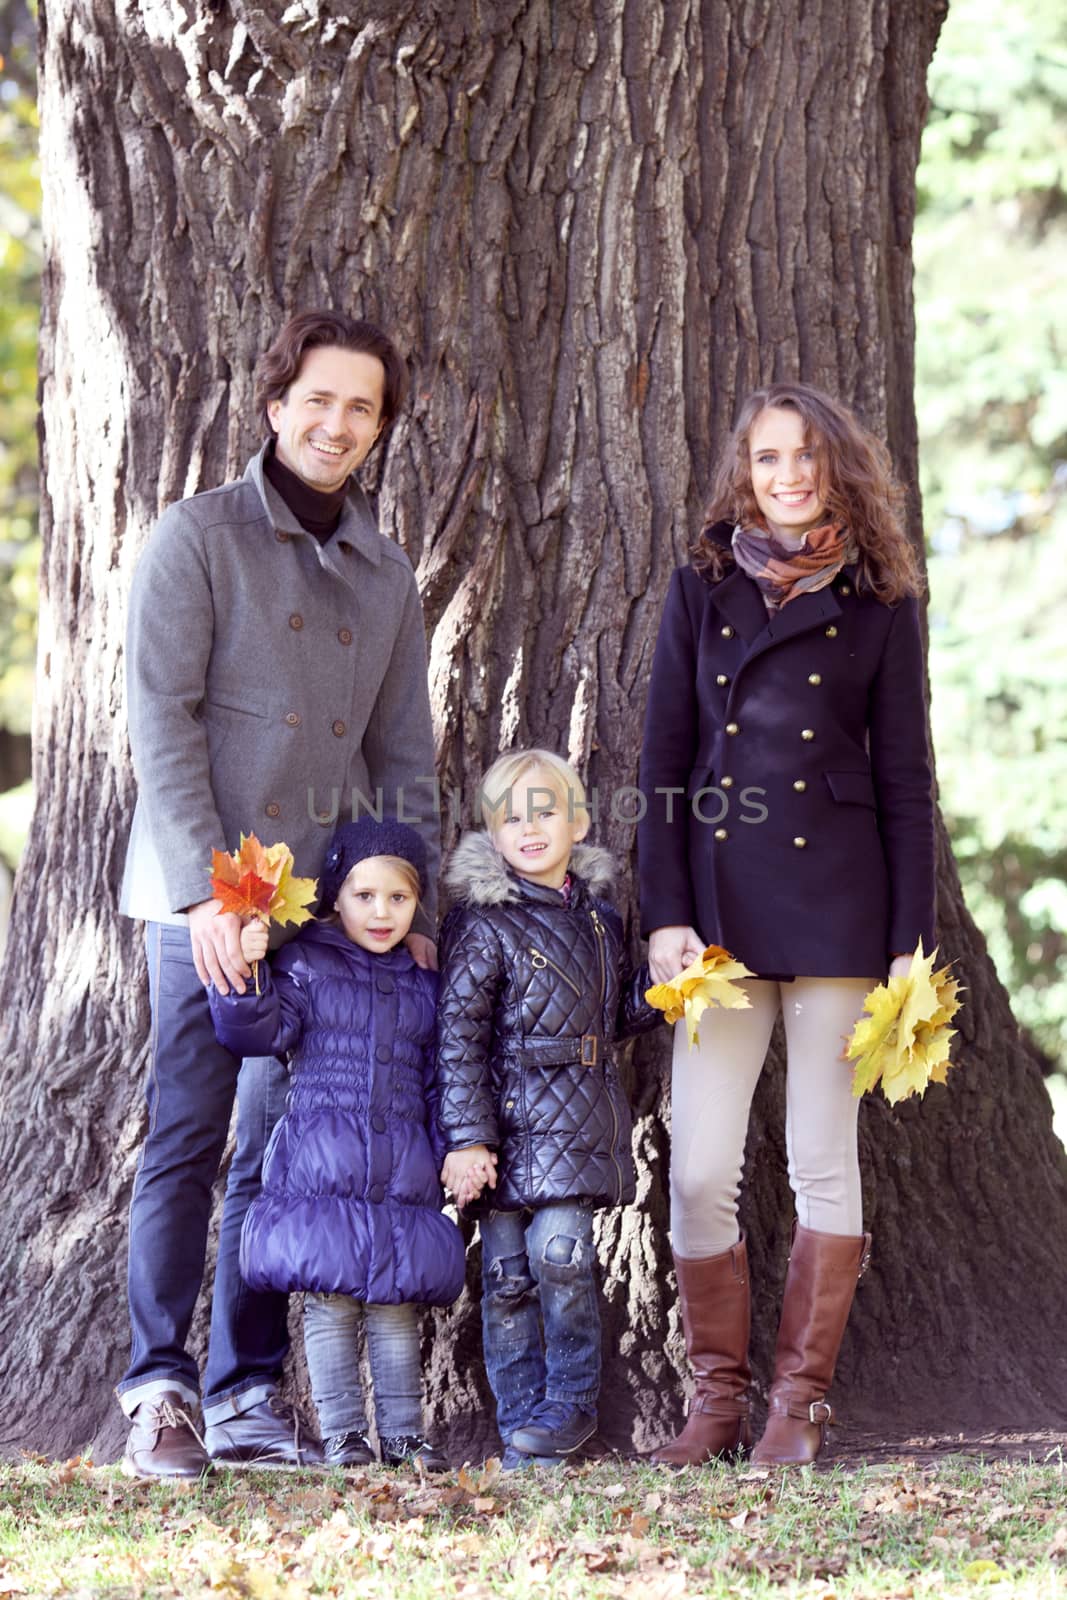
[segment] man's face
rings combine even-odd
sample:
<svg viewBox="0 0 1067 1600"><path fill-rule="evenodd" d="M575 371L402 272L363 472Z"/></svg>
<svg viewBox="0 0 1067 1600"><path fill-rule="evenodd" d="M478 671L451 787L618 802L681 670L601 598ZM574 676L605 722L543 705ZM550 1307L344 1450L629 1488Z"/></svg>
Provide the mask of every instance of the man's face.
<svg viewBox="0 0 1067 1600"><path fill-rule="evenodd" d="M385 381L384 364L375 356L331 346L311 347L305 354L299 371L284 398L269 402L268 414L276 435L276 457L310 487L323 493L338 489L362 463L381 431Z"/></svg>

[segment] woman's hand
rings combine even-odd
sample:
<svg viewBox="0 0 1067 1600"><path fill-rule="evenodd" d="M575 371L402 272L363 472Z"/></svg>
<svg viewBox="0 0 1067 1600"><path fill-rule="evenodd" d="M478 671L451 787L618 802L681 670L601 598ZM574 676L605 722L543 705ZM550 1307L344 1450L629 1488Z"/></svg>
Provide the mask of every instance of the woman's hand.
<svg viewBox="0 0 1067 1600"><path fill-rule="evenodd" d="M649 972L654 983L667 983L677 976L682 970L700 957L705 947L704 941L692 927L677 925L653 930L649 940Z"/></svg>
<svg viewBox="0 0 1067 1600"><path fill-rule="evenodd" d="M889 970L889 978L902 977L907 977L910 971L912 959L911 954L901 954L893 957Z"/></svg>

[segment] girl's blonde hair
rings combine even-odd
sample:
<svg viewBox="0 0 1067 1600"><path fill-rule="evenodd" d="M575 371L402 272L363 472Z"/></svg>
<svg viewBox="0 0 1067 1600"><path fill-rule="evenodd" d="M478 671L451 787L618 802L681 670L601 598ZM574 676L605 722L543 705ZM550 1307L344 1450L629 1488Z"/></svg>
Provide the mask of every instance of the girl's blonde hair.
<svg viewBox="0 0 1067 1600"><path fill-rule="evenodd" d="M729 441L719 461L701 534L693 547L694 566L715 580L723 576L734 561L730 551L708 536L711 527L722 519L748 526L761 522L752 487L749 441L755 420L768 408L790 409L800 414L807 442L815 451L820 494L826 507L828 521L843 523L858 547L859 584L888 604L924 590L920 564L903 528L902 509L905 493L895 479L890 456L884 445L864 428L849 408L810 384L781 382L756 391L744 402Z"/></svg>
<svg viewBox="0 0 1067 1600"><path fill-rule="evenodd" d="M483 821L488 831L493 832L507 813L511 789L518 780L532 770L543 770L550 781L545 787L550 787L571 821L589 820L585 788L582 780L572 765L554 753L540 748L512 750L497 758L484 775L479 790L479 800Z"/></svg>

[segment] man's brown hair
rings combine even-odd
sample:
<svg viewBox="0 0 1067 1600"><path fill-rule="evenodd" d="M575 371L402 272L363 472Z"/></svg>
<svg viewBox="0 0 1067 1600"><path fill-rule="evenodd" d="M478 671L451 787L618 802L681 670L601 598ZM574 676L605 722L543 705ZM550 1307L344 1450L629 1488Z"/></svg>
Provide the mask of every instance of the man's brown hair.
<svg viewBox="0 0 1067 1600"><path fill-rule="evenodd" d="M267 408L273 400L284 399L290 386L298 376L306 351L311 348L327 346L375 356L383 365L385 376L382 415L382 432L387 431L399 413L407 391L407 371L399 352L385 333L374 324L331 310L314 310L293 315L260 359L257 367L255 397L267 435L274 434Z"/></svg>

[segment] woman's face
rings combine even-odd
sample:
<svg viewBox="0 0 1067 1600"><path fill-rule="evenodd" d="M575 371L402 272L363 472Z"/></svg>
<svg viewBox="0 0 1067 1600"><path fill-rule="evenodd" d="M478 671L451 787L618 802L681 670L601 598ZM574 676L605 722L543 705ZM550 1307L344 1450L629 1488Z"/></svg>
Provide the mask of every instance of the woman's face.
<svg viewBox="0 0 1067 1600"><path fill-rule="evenodd" d="M806 438L804 421L798 412L790 408L768 407L755 419L749 434L749 457L752 486L755 499L769 531L789 542L799 542L808 530L818 525L825 515L825 503L821 497L816 452Z"/></svg>

